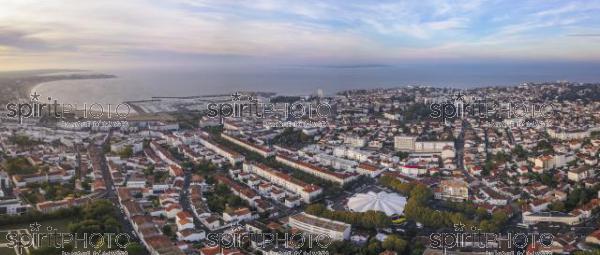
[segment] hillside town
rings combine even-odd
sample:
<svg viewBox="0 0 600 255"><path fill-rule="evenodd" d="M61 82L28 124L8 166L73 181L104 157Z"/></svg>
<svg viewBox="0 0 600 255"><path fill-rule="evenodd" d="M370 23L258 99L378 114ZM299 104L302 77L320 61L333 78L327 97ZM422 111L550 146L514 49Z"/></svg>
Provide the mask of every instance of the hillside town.
<svg viewBox="0 0 600 255"><path fill-rule="evenodd" d="M462 90L416 86L387 89L351 90L327 96L320 92L304 96L279 96L267 93L235 92L231 95L159 99L130 103L144 118L124 119L126 126L77 126L45 121L32 119L21 123L3 117L0 125L0 217L23 217L32 213L51 214L73 207L84 207L102 199L111 200L122 232L131 233L142 248L141 254L199 254L203 255L264 254L292 254L296 251L338 254L486 254L492 251L562 254L589 251L600 248L600 85L563 82L548 82L506 87L491 87ZM510 238L517 233L535 236L522 243ZM299 234L326 237L316 240L287 238ZM475 239L481 233L494 234L495 238ZM316 114L324 108L310 106L326 106L328 114ZM153 118L154 114L167 114L170 118ZM217 116L210 116L210 109L218 109ZM300 104L302 115L295 109Z"/></svg>

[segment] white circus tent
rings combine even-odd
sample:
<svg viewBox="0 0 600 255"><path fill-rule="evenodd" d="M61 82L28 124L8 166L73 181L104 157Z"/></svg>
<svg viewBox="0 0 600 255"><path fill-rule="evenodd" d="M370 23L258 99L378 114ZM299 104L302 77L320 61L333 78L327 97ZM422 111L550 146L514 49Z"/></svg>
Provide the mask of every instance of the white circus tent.
<svg viewBox="0 0 600 255"><path fill-rule="evenodd" d="M347 203L348 208L352 211L359 212L365 212L371 210L384 212L387 216L396 215L402 215L406 202L406 198L395 193L381 192L377 193L370 191L371 192L357 194L350 198Z"/></svg>

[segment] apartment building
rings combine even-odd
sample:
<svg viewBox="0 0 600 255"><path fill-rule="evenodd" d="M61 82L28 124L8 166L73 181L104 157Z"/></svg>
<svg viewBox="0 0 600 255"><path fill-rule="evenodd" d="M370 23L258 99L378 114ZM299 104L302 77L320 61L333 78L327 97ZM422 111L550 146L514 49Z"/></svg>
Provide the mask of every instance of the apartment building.
<svg viewBox="0 0 600 255"><path fill-rule="evenodd" d="M253 152L257 153L262 156L265 157L275 156L275 151L268 148L267 147L254 144L242 139L223 133L222 132L221 137L235 144Z"/></svg>
<svg viewBox="0 0 600 255"><path fill-rule="evenodd" d="M243 162L245 158L244 156L230 149L220 145L210 139L210 137L206 134L200 134L198 138L199 141L202 145L218 154L228 159L231 164L234 165Z"/></svg>
<svg viewBox="0 0 600 255"><path fill-rule="evenodd" d="M374 178L381 174L383 171L383 170L376 166L372 164L366 163L360 163L356 168L356 172L362 175L366 175L372 178Z"/></svg>
<svg viewBox="0 0 600 255"><path fill-rule="evenodd" d="M348 240L350 236L351 230L351 225L341 222L327 219L315 216L303 212L298 214L290 216L288 225L292 228L300 230L300 231L316 235L325 235L333 240Z"/></svg>
<svg viewBox="0 0 600 255"><path fill-rule="evenodd" d="M454 148L454 141L417 141L417 137L413 136L394 136L394 149L397 151L402 151L418 153L440 153L444 150L448 150L450 148Z"/></svg>
<svg viewBox="0 0 600 255"><path fill-rule="evenodd" d="M569 180L576 182L582 181L584 179L588 178L590 175L590 167L586 165L585 165L569 171L568 170L567 176Z"/></svg>
<svg viewBox="0 0 600 255"><path fill-rule="evenodd" d="M468 186L466 182L460 179L450 179L448 180L442 180L439 185L435 191L435 198L437 199L453 201L464 201L469 199L469 191Z"/></svg>
<svg viewBox="0 0 600 255"><path fill-rule="evenodd" d="M319 186L312 184L308 184L296 179L289 175L282 172L276 170L265 165L257 163L258 164L244 164L243 169L244 171L253 173L266 179L273 183L277 184L285 189L294 193L298 195L302 198L304 202L309 203L315 198L321 194L323 190Z"/></svg>
<svg viewBox="0 0 600 255"><path fill-rule="evenodd" d="M69 181L74 175L74 170L65 170L59 167L51 169L48 173L39 173L24 175L13 175L12 178L14 183L16 187L24 187L28 184L33 183L43 183L47 182L54 183L63 183Z"/></svg>
<svg viewBox="0 0 600 255"><path fill-rule="evenodd" d="M358 178L358 174L354 173L343 172L334 172L327 169L294 159L290 156L284 153L278 153L276 157L277 161L288 166L305 172L328 181L334 182L343 185L353 181Z"/></svg>
<svg viewBox="0 0 600 255"><path fill-rule="evenodd" d="M412 136L395 136L394 139L394 149L397 151L414 151L415 147L416 137Z"/></svg>
<svg viewBox="0 0 600 255"><path fill-rule="evenodd" d="M524 224L528 224L528 225L540 223L542 222L547 223L561 223L569 225L574 225L579 223L582 218L578 215L574 215L570 213L556 212L523 212L522 216Z"/></svg>

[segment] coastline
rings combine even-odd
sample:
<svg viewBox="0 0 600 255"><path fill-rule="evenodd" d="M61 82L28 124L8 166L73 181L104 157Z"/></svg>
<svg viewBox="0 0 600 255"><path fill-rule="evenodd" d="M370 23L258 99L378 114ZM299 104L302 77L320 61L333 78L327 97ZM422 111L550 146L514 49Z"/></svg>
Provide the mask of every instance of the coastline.
<svg viewBox="0 0 600 255"><path fill-rule="evenodd" d="M96 79L106 79L115 78L118 76L105 74L81 74L59 75L48 75L40 76L34 73L29 76L17 76L5 78L0 78L0 103L13 103L17 101L22 102L30 102L32 93L40 86L47 82L66 80Z"/></svg>
<svg viewBox="0 0 600 255"><path fill-rule="evenodd" d="M48 79L43 79L31 82L32 83L27 83L21 86L22 91L20 92L27 96L31 95L32 91L45 83L57 81L68 80L75 80L98 79L107 79L118 78L114 75L104 74L71 74L69 75L58 75L36 76L42 78L46 78Z"/></svg>
<svg viewBox="0 0 600 255"><path fill-rule="evenodd" d="M47 81L32 83L25 84L25 85L20 87L20 93L24 94L27 99L41 86L46 85L46 83L61 81L72 80L96 79L110 79L118 77L114 75L99 74L101 75L92 75L84 77L74 77L76 78L71 77L56 79L51 80ZM96 113L101 113L98 111L87 109L84 110L79 108L74 110L74 113L79 114L83 114L85 111L87 114ZM130 105L130 110L129 114L138 115L138 111L134 107ZM115 119L104 117L102 117L96 121L110 121ZM125 101L121 103L126 103Z"/></svg>
<svg viewBox="0 0 600 255"><path fill-rule="evenodd" d="M63 81L72 80L77 80L100 79L111 79L116 78L119 76L104 74L91 74L89 75L78 75L66 77L55 77L56 79L46 81L42 81L33 83L28 83L20 87L20 92L24 98L29 99L30 95L37 91L38 88L51 82ZM136 114L140 112L137 109L131 105L130 106L131 113ZM83 109L76 109L75 112L83 112ZM93 111L87 110L89 113L97 111ZM129 103L127 102L120 102L123 103Z"/></svg>
<svg viewBox="0 0 600 255"><path fill-rule="evenodd" d="M28 88L26 89L27 91L25 92L29 94L28 95L34 94L32 93L38 89L36 88L38 88L46 83L49 83L47 82L39 82L41 83L37 83L32 85Z"/></svg>

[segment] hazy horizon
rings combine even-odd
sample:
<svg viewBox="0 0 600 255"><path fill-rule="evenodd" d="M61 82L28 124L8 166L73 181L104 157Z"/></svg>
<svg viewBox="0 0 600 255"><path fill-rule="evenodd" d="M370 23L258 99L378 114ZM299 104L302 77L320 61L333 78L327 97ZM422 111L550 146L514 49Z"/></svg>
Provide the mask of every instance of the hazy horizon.
<svg viewBox="0 0 600 255"><path fill-rule="evenodd" d="M528 82L567 80L578 82L600 82L600 28L599 3L584 1L523 1L459 0L451 3L437 0L415 1L297 1L275 0L242 1L186 0L150 1L145 0L88 2L9 0L4 1L0 13L0 70L63 69L81 69L120 75L119 79L96 81L64 81L58 90L76 99L78 93L103 92L114 97L130 99L142 92L145 96L195 94L221 91L226 93L236 90L256 90L292 94L304 94L321 88L328 94L344 89L422 85L450 87L505 86Z"/></svg>
<svg viewBox="0 0 600 255"><path fill-rule="evenodd" d="M241 91L275 92L281 95L305 95L314 94L319 88L329 95L343 90L400 87L415 85L439 87L470 88L488 86L507 86L518 85L524 82L538 82L562 80L577 82L600 82L600 73L596 72L600 65L588 66L590 65L579 66L569 65L550 68L541 66L476 66L472 65L458 66L420 66L408 65L404 66L321 67L309 67L287 66L272 68L255 68L221 69L213 67L206 70L190 68L186 69L158 68L130 70L90 70L117 75L116 79L78 80L66 80L46 83L36 88L37 93L67 102L83 104L92 99L96 102L117 104L124 101L149 99L155 96L195 96L213 94L225 94Z"/></svg>
<svg viewBox="0 0 600 255"><path fill-rule="evenodd" d="M156 2L143 0L88 2L10 0L4 1L0 13L0 70L55 68L98 69L203 66L274 65L343 67L356 66L400 65L406 63L489 63L600 63L600 38L599 17L600 3L585 1L494 1L476 0L448 2L435 0L421 1L287 1L266 0L250 1L173 0Z"/></svg>

